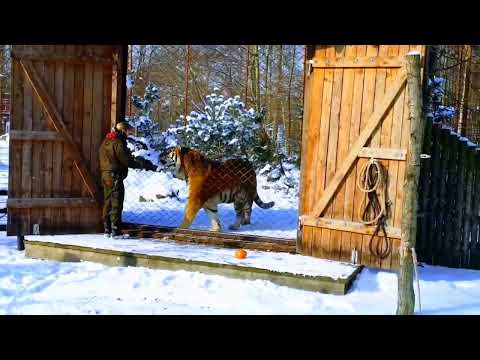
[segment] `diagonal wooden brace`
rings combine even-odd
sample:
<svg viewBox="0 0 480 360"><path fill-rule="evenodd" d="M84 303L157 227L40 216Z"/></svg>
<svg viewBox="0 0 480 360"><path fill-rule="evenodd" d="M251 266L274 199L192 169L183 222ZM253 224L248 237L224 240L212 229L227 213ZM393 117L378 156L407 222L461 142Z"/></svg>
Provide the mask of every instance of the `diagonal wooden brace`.
<svg viewBox="0 0 480 360"><path fill-rule="evenodd" d="M371 115L367 123L354 144L341 166L337 171L332 179L329 183L321 197L319 202L313 210L313 216L321 217L323 213L344 180L346 176L357 159L360 152L379 125L394 101L406 84L406 75L403 71L384 96L383 100Z"/></svg>
<svg viewBox="0 0 480 360"><path fill-rule="evenodd" d="M38 96L45 110L53 125L58 132L65 140L65 145L71 153L74 159L74 163L77 168L86 187L91 196L95 199L99 206L101 203L101 193L99 187L95 182L86 164L81 152L68 130L64 122L61 114L38 73L35 68L32 61L21 59L20 64L35 92Z"/></svg>

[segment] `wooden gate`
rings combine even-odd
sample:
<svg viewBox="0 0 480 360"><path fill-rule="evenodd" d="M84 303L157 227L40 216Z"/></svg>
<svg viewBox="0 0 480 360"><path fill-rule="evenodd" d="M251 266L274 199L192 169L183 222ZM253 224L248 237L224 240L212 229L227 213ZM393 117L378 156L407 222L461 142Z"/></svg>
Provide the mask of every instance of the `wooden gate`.
<svg viewBox="0 0 480 360"><path fill-rule="evenodd" d="M43 45L39 46L15 45L12 49L12 116L10 130L8 213L7 235L50 234L92 232L101 230L100 206L102 197L99 179L98 149L104 135L118 118L122 118L124 113L124 83L119 75L124 73L126 53L124 46L113 46Z"/></svg>
<svg viewBox="0 0 480 360"><path fill-rule="evenodd" d="M357 263L382 268L397 268L399 261L398 252L402 214L403 189L410 125L406 92L406 76L403 57L410 51L417 50L423 55L426 47L415 45L339 45L333 46L317 45L308 48L306 66L301 177L300 204L299 208L300 218L297 248L302 254L337 260L352 261L352 254L357 253ZM382 260L370 253L369 240L376 227L367 226L360 222L358 211L363 195L357 188L356 184L361 166L372 157L379 159L388 171L388 199L391 203L387 226L388 239L393 249L387 258ZM377 243L380 238L376 237L372 240Z"/></svg>

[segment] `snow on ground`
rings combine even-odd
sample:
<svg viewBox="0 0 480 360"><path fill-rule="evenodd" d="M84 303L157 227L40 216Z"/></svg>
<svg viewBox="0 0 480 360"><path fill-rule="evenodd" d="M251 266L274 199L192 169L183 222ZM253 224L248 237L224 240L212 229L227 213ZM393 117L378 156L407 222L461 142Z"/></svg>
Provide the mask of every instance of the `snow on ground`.
<svg viewBox="0 0 480 360"><path fill-rule="evenodd" d="M248 250L248 258L240 260L234 257L234 249L192 244L182 244L172 241L156 241L140 239L126 239L118 240L104 237L100 235L68 235L46 236L26 236L26 239L35 241L56 243L127 252L172 258L177 258L192 261L205 261L214 263L253 267L267 270L312 276L325 276L335 279L347 279L357 267L349 264L294 254Z"/></svg>
<svg viewBox="0 0 480 360"><path fill-rule="evenodd" d="M364 269L347 295L330 295L288 288L261 280L254 281L230 279L216 275L206 275L196 272L156 270L136 267L109 267L93 263L66 263L28 259L16 249L16 239L0 232L0 314L349 314L394 314L396 309L397 289L397 274L392 272ZM419 270L423 314L480 314L480 271L425 266Z"/></svg>
<svg viewBox="0 0 480 360"><path fill-rule="evenodd" d="M181 223L188 193L186 182L172 177L169 173L138 170L129 170L129 174L125 182L126 187L123 221L155 225L159 225L176 227ZM255 203L252 208L251 225L242 226L236 233L251 234L261 236L296 238L298 219L298 187L290 188L282 183L269 182L265 175L257 175L257 188L260 198L265 202L275 201L274 207L267 209L261 209ZM223 231L230 232L228 225L235 223L235 212L232 204L219 204L219 215ZM192 229L209 229L211 225L207 215L204 210L200 210L192 225ZM293 168L287 171L297 185L299 181L299 169ZM163 197L173 192L178 191L178 197ZM138 201L142 197L143 201Z"/></svg>

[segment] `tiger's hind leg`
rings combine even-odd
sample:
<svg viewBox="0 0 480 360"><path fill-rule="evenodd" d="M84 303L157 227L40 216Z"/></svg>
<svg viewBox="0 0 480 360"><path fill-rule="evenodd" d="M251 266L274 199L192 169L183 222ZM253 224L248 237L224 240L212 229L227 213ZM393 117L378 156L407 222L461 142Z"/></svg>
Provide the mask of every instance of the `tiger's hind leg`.
<svg viewBox="0 0 480 360"><path fill-rule="evenodd" d="M235 201L234 203L234 207L236 214L236 222L228 227L231 230L238 230L240 227L243 221L244 215L243 209L244 207L244 203L242 202Z"/></svg>
<svg viewBox="0 0 480 360"><path fill-rule="evenodd" d="M251 224L251 216L252 210L252 206L250 203L250 206L244 208L243 210L243 214L242 225L247 225Z"/></svg>
<svg viewBox="0 0 480 360"><path fill-rule="evenodd" d="M207 214L211 222L211 231L215 231L217 232L221 230L221 227L218 212L218 206L216 202L210 201L206 203L205 203L203 207L203 208Z"/></svg>

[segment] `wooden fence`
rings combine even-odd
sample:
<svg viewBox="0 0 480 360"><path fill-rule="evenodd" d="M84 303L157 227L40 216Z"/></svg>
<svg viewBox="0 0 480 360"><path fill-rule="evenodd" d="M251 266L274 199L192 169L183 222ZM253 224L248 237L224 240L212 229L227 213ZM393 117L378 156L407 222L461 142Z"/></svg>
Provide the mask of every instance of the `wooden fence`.
<svg viewBox="0 0 480 360"><path fill-rule="evenodd" d="M419 211L417 241L417 249L419 261L434 265L480 269L480 149L466 139L461 137L449 128L428 121L426 127L423 153L429 154L432 158L422 160L419 189Z"/></svg>

